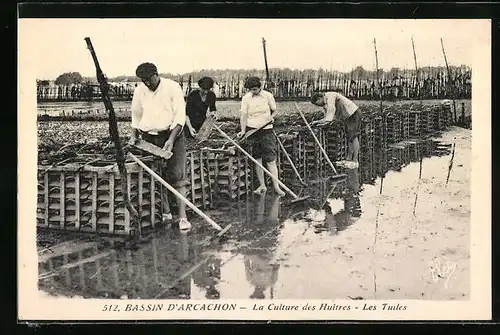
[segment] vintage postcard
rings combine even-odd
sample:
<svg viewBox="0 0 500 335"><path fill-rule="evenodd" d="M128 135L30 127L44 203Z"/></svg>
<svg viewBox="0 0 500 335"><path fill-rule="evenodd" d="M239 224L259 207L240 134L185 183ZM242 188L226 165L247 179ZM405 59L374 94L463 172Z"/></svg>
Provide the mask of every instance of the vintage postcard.
<svg viewBox="0 0 500 335"><path fill-rule="evenodd" d="M313 19L19 19L18 23L19 81L18 110L19 129L18 316L20 320L491 320L491 35L490 20Z"/></svg>

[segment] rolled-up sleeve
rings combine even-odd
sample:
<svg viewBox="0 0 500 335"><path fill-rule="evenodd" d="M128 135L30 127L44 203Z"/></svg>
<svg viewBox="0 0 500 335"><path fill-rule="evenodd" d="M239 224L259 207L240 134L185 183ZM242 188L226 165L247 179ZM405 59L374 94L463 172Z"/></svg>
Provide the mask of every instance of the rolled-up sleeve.
<svg viewBox="0 0 500 335"><path fill-rule="evenodd" d="M326 103L326 108L325 121L333 121L333 120L336 116L336 97L328 97L328 99L325 95Z"/></svg>
<svg viewBox="0 0 500 335"><path fill-rule="evenodd" d="M171 99L172 103L173 119L172 126L171 124L170 129L174 129L178 125L184 127L186 120L186 104L184 99L184 95L182 89L179 84L176 83L174 88L172 90L172 94Z"/></svg>
<svg viewBox="0 0 500 335"><path fill-rule="evenodd" d="M141 92L139 87L136 87L134 91L132 100L131 109L131 127L135 129L137 129L143 113L141 97Z"/></svg>
<svg viewBox="0 0 500 335"><path fill-rule="evenodd" d="M273 97L272 93L268 93L267 95L267 99L268 101L269 107L271 111L272 112L276 111L276 104L274 96Z"/></svg>
<svg viewBox="0 0 500 335"><path fill-rule="evenodd" d="M242 117L247 115L248 113L248 98L246 95L242 97L240 108L240 113Z"/></svg>

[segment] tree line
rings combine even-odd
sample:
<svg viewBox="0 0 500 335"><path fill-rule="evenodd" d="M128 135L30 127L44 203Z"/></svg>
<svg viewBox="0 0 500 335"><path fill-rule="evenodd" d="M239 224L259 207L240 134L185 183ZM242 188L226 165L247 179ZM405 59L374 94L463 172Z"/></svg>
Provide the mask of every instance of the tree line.
<svg viewBox="0 0 500 335"><path fill-rule="evenodd" d="M162 77L173 79L180 84L186 95L197 86L197 81L204 76L211 76L217 84L214 91L219 99L240 99L244 93L243 82L250 76L257 76L266 82L266 89L273 93L277 99L307 99L313 92L335 90L340 91L346 96L356 99L420 99L453 98L470 99L472 94L472 72L469 66L437 67L423 67L419 69L402 69L394 67L389 70L370 71L359 66L348 72L329 71L322 68L315 70L294 70L286 68L270 68L268 79L264 70L255 69L251 70L236 69L217 70L209 69L176 75L162 73ZM37 101L91 100L100 97L99 86L94 78L84 77L77 72L68 72L57 77L53 86L49 81L37 80ZM134 76L119 76L108 79L111 85L113 98L120 100L130 100L139 79Z"/></svg>
<svg viewBox="0 0 500 335"><path fill-rule="evenodd" d="M354 80L366 80L375 79L377 75L376 71L364 69L362 66L358 66L350 71L344 72L333 70L327 70L322 68L316 69L307 69L301 70L285 68L270 68L269 72L271 77L295 78L296 80L303 79L312 79L330 74L338 76L341 75L346 75ZM237 77L245 79L250 76L257 76L263 78L266 76L265 70L261 69L203 69L201 70L179 74L165 73L160 74L161 77L177 80L180 78L187 78L191 77L192 82L197 82L201 77L206 76L212 77L216 81L223 81L229 77ZM84 77L78 72L67 72L58 76L54 82L57 85L67 85L89 83L97 83L96 77ZM402 69L397 67L393 67L389 70L379 69L379 77L389 79L396 79L402 77L415 76L417 70L413 69ZM433 77L447 72L446 66L427 66L418 69L418 72L424 77ZM108 82L137 82L140 80L134 75L122 75L108 78ZM450 66L450 70L453 74L463 76L471 73L471 68L465 64L460 66ZM48 85L51 81L46 79L36 80L41 85Z"/></svg>

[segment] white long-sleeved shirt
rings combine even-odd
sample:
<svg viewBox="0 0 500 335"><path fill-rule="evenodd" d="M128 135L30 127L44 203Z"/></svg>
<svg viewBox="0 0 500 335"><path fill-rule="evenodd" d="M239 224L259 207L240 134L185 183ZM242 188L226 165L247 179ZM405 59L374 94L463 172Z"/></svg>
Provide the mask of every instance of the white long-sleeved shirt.
<svg viewBox="0 0 500 335"><path fill-rule="evenodd" d="M247 127L254 128L258 128L266 124L271 118L272 112L276 111L276 103L272 93L267 91L261 90L259 94L254 96L250 91L242 97L240 112L242 117L247 117ZM268 125L263 129L271 129L273 125Z"/></svg>
<svg viewBox="0 0 500 335"><path fill-rule="evenodd" d="M185 102L183 92L179 84L172 80L164 78L160 78L160 83L155 91L151 91L144 83L140 83L134 91L132 102L131 111L132 120L131 127L146 132L158 132L174 128L178 125L184 126L186 118Z"/></svg>
<svg viewBox="0 0 500 335"><path fill-rule="evenodd" d="M347 120L348 118L358 110L358 106L350 100L342 95L336 92L328 92L324 94L325 103L324 107L326 111L325 118L326 121L332 121L334 117L335 117L343 121Z"/></svg>

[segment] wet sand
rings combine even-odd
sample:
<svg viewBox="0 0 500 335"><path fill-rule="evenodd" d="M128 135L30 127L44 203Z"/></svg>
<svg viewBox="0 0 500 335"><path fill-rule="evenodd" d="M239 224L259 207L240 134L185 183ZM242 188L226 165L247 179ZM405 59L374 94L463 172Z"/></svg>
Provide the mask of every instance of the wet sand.
<svg viewBox="0 0 500 335"><path fill-rule="evenodd" d="M323 205L326 199L320 196L301 206L290 207L269 192L263 197L253 195L237 203L222 204L206 213L222 226L233 223L225 239L206 241L215 232L198 217L190 218L195 228L186 236L169 226L153 234L150 241L135 250L112 249L105 238L68 237L63 234L54 237L47 233L39 238L51 241L51 251L39 246L40 289L50 293L67 296L76 295L88 298L139 298L230 299L234 298L315 299L405 299L456 300L469 298L470 268L470 178L471 130L452 127L439 139L446 143L456 143L453 167L446 185L450 155L422 159L422 178L419 179L420 163L413 162L398 171L390 171L385 175L381 195L380 177L372 184L359 185L360 171L349 171L347 181L338 184L329 197L327 211ZM326 189L325 197L331 192L331 184Z"/></svg>

